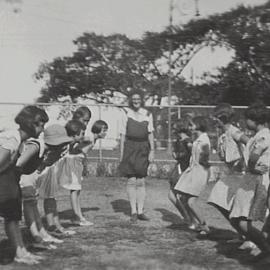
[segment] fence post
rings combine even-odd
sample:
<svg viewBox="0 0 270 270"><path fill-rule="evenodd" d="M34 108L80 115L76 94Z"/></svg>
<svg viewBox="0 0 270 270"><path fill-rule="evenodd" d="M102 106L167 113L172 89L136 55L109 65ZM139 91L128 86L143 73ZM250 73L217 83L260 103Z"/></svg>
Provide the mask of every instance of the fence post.
<svg viewBox="0 0 270 270"><path fill-rule="evenodd" d="M181 107L178 107L178 119L182 118L181 117Z"/></svg>
<svg viewBox="0 0 270 270"><path fill-rule="evenodd" d="M168 142L167 149L168 153L171 153L172 149L171 136L171 108L169 105L168 110L168 134L167 132L168 136Z"/></svg>
<svg viewBox="0 0 270 270"><path fill-rule="evenodd" d="M103 158L102 155L102 141L100 138L99 143L99 162L101 162ZM101 105L99 105L98 108L99 116L99 120L101 120Z"/></svg>

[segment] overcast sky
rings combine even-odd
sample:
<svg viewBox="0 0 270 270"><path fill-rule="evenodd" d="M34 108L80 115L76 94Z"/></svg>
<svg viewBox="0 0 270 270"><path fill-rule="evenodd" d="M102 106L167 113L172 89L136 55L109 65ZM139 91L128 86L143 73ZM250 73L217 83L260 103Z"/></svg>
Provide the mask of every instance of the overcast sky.
<svg viewBox="0 0 270 270"><path fill-rule="evenodd" d="M58 56L69 55L74 49L72 41L82 33L94 31L99 34L124 33L132 38L140 38L145 31L162 31L168 24L169 0L23 0L18 4L12 5L6 4L4 0L0 0L0 85L0 102L32 102L39 94L40 86L33 81L33 75L41 62L49 61ZM198 0L201 17L216 13L221 13L235 7L240 4L251 5L258 5L267 2L267 0ZM193 65L195 74L199 75L203 71L211 70L216 65L222 65L227 63L231 57L221 50L216 52L215 58L210 58L211 51L203 50L194 61ZM175 0L174 24L184 23L195 15L194 0ZM190 71L188 69L185 73L187 78Z"/></svg>

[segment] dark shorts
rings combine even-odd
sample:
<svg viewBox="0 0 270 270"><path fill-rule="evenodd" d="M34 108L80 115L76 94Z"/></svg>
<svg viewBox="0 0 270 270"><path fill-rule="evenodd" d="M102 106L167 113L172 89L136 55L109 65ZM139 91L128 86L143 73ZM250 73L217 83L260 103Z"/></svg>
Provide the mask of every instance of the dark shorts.
<svg viewBox="0 0 270 270"><path fill-rule="evenodd" d="M144 141L140 142L138 141L126 140L124 146L124 151L122 161L120 162L119 169L121 176L124 176L129 178L132 177L142 178L146 176L147 176L147 172L149 164L149 156L150 148L149 143L148 141Z"/></svg>
<svg viewBox="0 0 270 270"><path fill-rule="evenodd" d="M16 174L13 166L12 168L8 169L0 174L0 216L1 216L7 220L14 221L21 220L22 215L22 211L21 192L19 184L19 178Z"/></svg>

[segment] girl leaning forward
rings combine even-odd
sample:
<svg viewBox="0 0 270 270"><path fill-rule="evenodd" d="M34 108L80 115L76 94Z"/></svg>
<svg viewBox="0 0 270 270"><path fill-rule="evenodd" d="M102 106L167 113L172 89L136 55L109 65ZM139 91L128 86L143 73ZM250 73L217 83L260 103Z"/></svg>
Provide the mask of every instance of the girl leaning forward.
<svg viewBox="0 0 270 270"><path fill-rule="evenodd" d="M270 145L270 133L267 127L268 113L267 109L261 105L255 105L249 107L245 112L246 123L248 128L256 133L248 142L244 152L244 156L246 167L245 173L234 175L227 175L223 180L224 186L235 191L229 200L228 195L223 188L221 184L215 186L209 199L209 203L216 205L229 221L234 228L248 239L256 244L262 252L252 260L270 260L270 246L263 234L253 225L253 221L259 220L264 221L266 213L267 192L269 184ZM229 201L230 205L225 205L221 204L226 200ZM220 194L220 198L218 198L218 194Z"/></svg>
<svg viewBox="0 0 270 270"><path fill-rule="evenodd" d="M201 234L208 233L209 229L203 217L197 209L197 199L206 186L209 176L209 163L210 145L210 141L208 136L206 132L208 124L206 118L200 116L192 118L192 131L198 138L193 142L192 151L189 167L186 169L175 186L175 190L181 193L181 198L186 210L182 213L187 213L184 217L189 223L189 228L192 229L198 230Z"/></svg>

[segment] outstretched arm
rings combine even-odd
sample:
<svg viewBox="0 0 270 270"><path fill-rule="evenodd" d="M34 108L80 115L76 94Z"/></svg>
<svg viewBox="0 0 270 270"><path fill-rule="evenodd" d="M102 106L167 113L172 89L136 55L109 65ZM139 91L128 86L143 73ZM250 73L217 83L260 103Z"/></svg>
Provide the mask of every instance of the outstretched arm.
<svg viewBox="0 0 270 270"><path fill-rule="evenodd" d="M149 161L149 162L153 162L154 160L154 136L152 131L150 134L149 132L148 138L150 146Z"/></svg>

